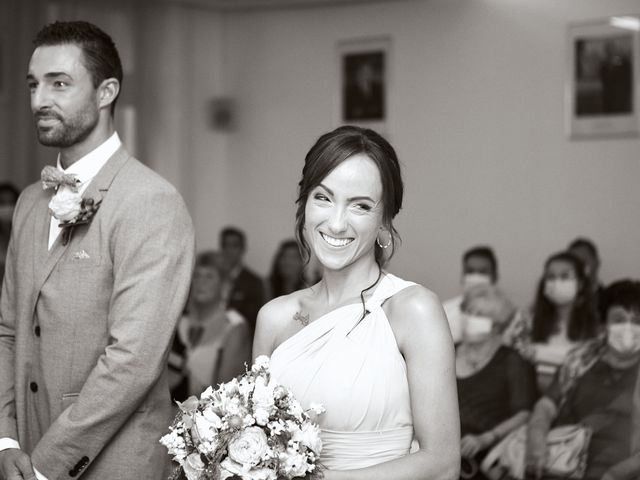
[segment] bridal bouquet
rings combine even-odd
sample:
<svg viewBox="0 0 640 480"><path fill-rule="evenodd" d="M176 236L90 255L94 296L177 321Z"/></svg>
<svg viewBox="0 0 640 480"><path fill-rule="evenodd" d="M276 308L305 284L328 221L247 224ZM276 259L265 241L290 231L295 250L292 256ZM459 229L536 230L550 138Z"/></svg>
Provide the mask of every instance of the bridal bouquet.
<svg viewBox="0 0 640 480"><path fill-rule="evenodd" d="M304 410L288 389L276 383L269 370L269 357L259 356L252 367L243 375L219 386L215 390L209 386L198 398L193 396L178 404L180 411L168 433L159 440L178 465L171 479L176 480L289 480L303 477L320 478L317 462L322 448L319 428L311 419L325 410L319 405L312 405L308 411Z"/></svg>

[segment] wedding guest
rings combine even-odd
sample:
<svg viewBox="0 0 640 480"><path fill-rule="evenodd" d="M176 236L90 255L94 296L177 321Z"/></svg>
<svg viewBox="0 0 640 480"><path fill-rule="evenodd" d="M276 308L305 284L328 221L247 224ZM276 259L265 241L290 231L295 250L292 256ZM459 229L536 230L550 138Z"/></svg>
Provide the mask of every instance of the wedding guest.
<svg viewBox="0 0 640 480"><path fill-rule="evenodd" d="M246 234L241 230L234 227L225 227L220 234L221 264L225 278L224 297L229 307L236 310L248 321L252 335L255 329L257 313L265 301L264 285L262 279L256 274L244 265L243 260L246 250Z"/></svg>
<svg viewBox="0 0 640 480"><path fill-rule="evenodd" d="M322 473L325 480L393 479L398 480L457 479L460 465L460 433L455 380L454 348L445 315L436 296L424 287L397 277L383 269L398 243L393 221L402 206L403 186L398 159L392 146L373 130L344 125L320 137L306 156L299 187L296 217L296 234L303 252L318 259L323 271L319 284L272 300L260 310L253 355L271 355L271 370L279 382L289 387L306 409L314 402L322 404L327 411L318 417L323 445L320 461L325 468ZM414 436L420 447L414 452L409 452Z"/></svg>
<svg viewBox="0 0 640 480"><path fill-rule="evenodd" d="M640 362L640 282L624 280L611 284L603 294L604 308L606 315L606 334L604 338L595 340L572 352L558 372L552 385L536 404L529 422L526 462L529 478L543 478L547 452L546 443L547 433L553 426L579 424L591 427L592 433L588 448L586 470L582 480L634 480L640 477L640 454L632 451L633 424L631 420L640 413L633 411L633 396L638 377Z"/></svg>
<svg viewBox="0 0 640 480"><path fill-rule="evenodd" d="M0 477L56 480L75 477L98 479L166 478L169 464L165 448L158 443L172 417L167 377L167 357L175 327L186 301L193 263L194 235L189 213L175 188L128 153L115 130L114 111L122 80L121 60L112 39L95 25L80 21L47 24L36 36L26 79L39 142L57 150L57 167L46 167L40 180L23 191L16 205L0 306Z"/></svg>
<svg viewBox="0 0 640 480"><path fill-rule="evenodd" d="M456 350L456 369L461 429L461 454L464 460L462 471L466 479L485 479L484 475L478 468L486 452L512 431L527 422L531 409L537 398L536 380L534 367L520 356L517 351L502 345L502 332L516 313L516 309L499 289L491 285L479 285L472 288L465 294L462 306L463 314L467 317L461 343Z"/></svg>
<svg viewBox="0 0 640 480"><path fill-rule="evenodd" d="M462 293L442 303L449 323L454 343L457 344L461 342L464 329L464 316L461 311L461 306L464 294L468 290L477 285L492 285L497 283L498 277L498 268L497 259L492 248L487 246L476 246L466 251L462 258L462 272L461 279Z"/></svg>
<svg viewBox="0 0 640 480"><path fill-rule="evenodd" d="M13 212L19 196L19 191L12 183L0 183L0 285L4 277L6 258L11 232Z"/></svg>
<svg viewBox="0 0 640 480"><path fill-rule="evenodd" d="M217 253L213 251L204 251L197 256L192 281L187 311L179 323L170 358L169 366L173 371L172 396L177 400L182 401L190 395L200 395L207 387L228 381L245 371L245 364L251 360L251 338L246 320L235 310L227 309L222 299L222 280Z"/></svg>
<svg viewBox="0 0 640 480"><path fill-rule="evenodd" d="M585 269L585 275L589 278L597 311L601 318L601 322L605 320L605 315L601 307L604 288L599 278L599 270L601 262L598 250L594 242L587 238L583 237L578 237L571 242L567 249L582 261Z"/></svg>
<svg viewBox="0 0 640 480"><path fill-rule="evenodd" d="M539 281L532 313L528 315L522 315L519 320L512 323L505 337L506 343L513 346L536 365L539 386L542 392L548 386L558 368L563 362L569 351L594 338L600 333L599 320L595 310L590 282L584 271L583 263L573 254L565 251L551 255L545 262L543 274Z"/></svg>
<svg viewBox="0 0 640 480"><path fill-rule="evenodd" d="M282 295L288 294L305 287L304 268L305 264L296 241L293 239L283 241L279 246L273 260L271 271L268 279L269 295L270 298L275 298Z"/></svg>

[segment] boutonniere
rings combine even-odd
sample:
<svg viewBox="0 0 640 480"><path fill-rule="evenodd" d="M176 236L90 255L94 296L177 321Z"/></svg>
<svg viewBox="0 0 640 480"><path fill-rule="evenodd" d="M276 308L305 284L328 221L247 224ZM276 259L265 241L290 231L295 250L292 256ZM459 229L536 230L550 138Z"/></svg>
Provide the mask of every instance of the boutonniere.
<svg viewBox="0 0 640 480"><path fill-rule="evenodd" d="M82 225L88 225L99 208L101 201L95 202L92 197L84 198L78 193L67 189L62 189L50 200L49 207L51 213L56 219L60 220L59 226L62 230L62 244L67 245L71 238L72 233L75 227Z"/></svg>

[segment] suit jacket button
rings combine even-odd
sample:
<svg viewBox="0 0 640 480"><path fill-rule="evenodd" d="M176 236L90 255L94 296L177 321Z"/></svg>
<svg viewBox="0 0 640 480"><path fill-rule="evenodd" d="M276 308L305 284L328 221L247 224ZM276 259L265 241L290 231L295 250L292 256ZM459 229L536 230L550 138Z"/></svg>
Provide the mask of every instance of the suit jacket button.
<svg viewBox="0 0 640 480"><path fill-rule="evenodd" d="M36 326L34 330L34 332L36 336L36 337L40 337L41 333L41 331L40 326Z"/></svg>
<svg viewBox="0 0 640 480"><path fill-rule="evenodd" d="M35 393L36 392L38 391L38 386L36 382L31 382L30 385L30 390Z"/></svg>

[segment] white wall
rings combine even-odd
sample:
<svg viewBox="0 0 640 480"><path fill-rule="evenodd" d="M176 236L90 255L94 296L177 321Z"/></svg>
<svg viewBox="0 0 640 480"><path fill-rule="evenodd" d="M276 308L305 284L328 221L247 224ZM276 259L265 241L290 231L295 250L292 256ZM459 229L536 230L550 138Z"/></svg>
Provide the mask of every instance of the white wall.
<svg viewBox="0 0 640 480"><path fill-rule="evenodd" d="M444 298L457 292L461 252L478 242L493 245L499 257L503 285L521 305L529 302L544 259L577 235L591 236L599 245L603 259L602 276L606 282L625 276L640 277L640 231L636 213L640 204L638 139L569 141L563 130L563 89L566 58L566 29L568 22L640 11L637 0L556 0L428 0L335 7L230 14L226 21L226 83L239 102L238 131L228 136L228 218L249 232L248 263L265 274L278 241L292 234L295 193L305 153L318 136L335 126L336 42L366 36L390 35L393 43L389 135L403 163L406 186L405 205L396 222L404 242L391 267L394 272L427 285Z"/></svg>

